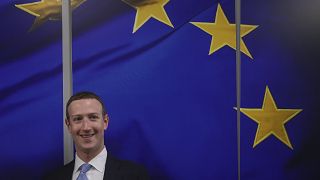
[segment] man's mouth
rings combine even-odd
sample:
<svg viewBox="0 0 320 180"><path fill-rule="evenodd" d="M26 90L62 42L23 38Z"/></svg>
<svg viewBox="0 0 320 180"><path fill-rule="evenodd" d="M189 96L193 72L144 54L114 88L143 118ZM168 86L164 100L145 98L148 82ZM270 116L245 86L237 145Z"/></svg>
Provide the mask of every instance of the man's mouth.
<svg viewBox="0 0 320 180"><path fill-rule="evenodd" d="M95 135L93 134L95 133L90 133L86 134L80 134L80 137L85 138L89 138Z"/></svg>

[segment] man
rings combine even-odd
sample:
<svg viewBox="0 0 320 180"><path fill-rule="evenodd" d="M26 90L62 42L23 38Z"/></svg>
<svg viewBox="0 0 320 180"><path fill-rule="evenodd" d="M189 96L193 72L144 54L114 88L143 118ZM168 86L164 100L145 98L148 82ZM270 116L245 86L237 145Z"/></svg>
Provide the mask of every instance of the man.
<svg viewBox="0 0 320 180"><path fill-rule="evenodd" d="M110 180L145 180L150 179L143 167L134 164L128 161L124 161L118 160L111 156L106 150L104 143L104 131L107 129L109 120L105 108L104 104L100 97L93 93L89 92L81 92L72 96L67 103L66 108L66 118L65 122L72 137L75 145L76 153L75 160L66 165L62 168L48 175L45 179L52 180Z"/></svg>

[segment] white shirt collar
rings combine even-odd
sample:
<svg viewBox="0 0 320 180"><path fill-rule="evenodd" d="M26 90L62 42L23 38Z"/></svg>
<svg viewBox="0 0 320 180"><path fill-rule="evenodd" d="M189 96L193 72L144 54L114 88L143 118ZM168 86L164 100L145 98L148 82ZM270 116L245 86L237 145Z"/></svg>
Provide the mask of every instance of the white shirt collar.
<svg viewBox="0 0 320 180"><path fill-rule="evenodd" d="M90 161L89 160L88 164L92 165L95 169L102 173L104 173L106 160L107 158L107 151L105 147L104 147L102 151L95 157ZM74 174L78 171L80 166L83 164L85 164L85 162L79 158L77 154L76 155L75 160L75 164L73 174Z"/></svg>

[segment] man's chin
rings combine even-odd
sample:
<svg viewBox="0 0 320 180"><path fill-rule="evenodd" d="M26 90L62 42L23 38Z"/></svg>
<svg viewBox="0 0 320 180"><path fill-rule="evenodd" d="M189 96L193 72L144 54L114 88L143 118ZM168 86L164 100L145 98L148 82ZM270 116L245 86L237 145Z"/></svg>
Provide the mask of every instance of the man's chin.
<svg viewBox="0 0 320 180"><path fill-rule="evenodd" d="M78 149L75 150L79 151L79 150L85 153L89 153L93 151L95 151L95 149L97 149L96 145L92 142L85 142L87 143L82 143L78 145Z"/></svg>
<svg viewBox="0 0 320 180"><path fill-rule="evenodd" d="M96 139L87 140L83 141L82 138L80 142L79 140L76 146L76 150L79 151L80 151L87 154L93 154L91 153L95 154L98 150L99 152L100 147L97 143Z"/></svg>

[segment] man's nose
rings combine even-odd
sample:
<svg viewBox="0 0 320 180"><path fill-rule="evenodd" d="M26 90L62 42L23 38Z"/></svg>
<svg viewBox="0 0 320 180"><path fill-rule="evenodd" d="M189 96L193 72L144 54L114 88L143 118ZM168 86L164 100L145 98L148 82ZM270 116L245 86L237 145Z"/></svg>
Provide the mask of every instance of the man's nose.
<svg viewBox="0 0 320 180"><path fill-rule="evenodd" d="M90 126L89 127L89 123L90 123L88 118L84 118L82 122L82 129L84 130L88 130Z"/></svg>

